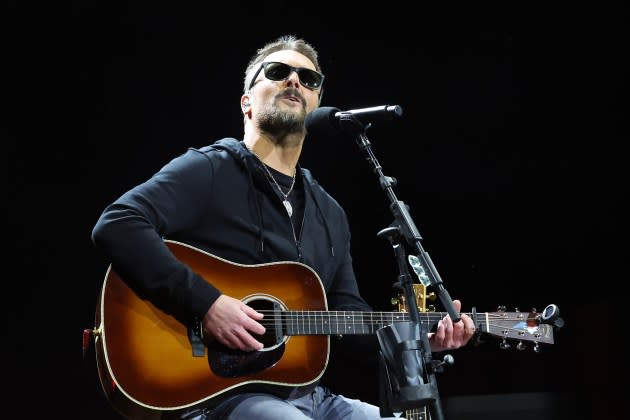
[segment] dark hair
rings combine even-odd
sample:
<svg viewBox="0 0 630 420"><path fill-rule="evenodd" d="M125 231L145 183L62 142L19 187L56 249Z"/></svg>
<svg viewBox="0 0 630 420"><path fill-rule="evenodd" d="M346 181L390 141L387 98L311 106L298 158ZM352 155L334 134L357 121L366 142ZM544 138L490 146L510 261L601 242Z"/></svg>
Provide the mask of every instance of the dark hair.
<svg viewBox="0 0 630 420"><path fill-rule="evenodd" d="M245 71L244 86L244 92L246 92L250 84L250 80L257 66L264 61L267 56L277 51L288 50L296 51L305 56L314 64L316 71L322 73L318 60L318 54L314 47L305 41L293 35L284 35L268 43L257 51L255 55L250 60Z"/></svg>

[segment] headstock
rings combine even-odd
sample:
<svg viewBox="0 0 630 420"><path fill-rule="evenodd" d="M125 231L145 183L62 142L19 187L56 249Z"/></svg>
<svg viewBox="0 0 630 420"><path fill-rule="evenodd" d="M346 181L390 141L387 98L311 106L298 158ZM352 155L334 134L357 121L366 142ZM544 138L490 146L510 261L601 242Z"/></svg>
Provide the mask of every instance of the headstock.
<svg viewBox="0 0 630 420"><path fill-rule="evenodd" d="M515 349L520 350L526 349L526 342L532 342L534 351L540 352L540 343L547 344L554 344L554 330L563 326L564 322L559 316L559 308L552 304L546 307L541 314L534 308L528 312L519 312L517 307L514 312L508 312L504 306L498 307L496 312L478 313L473 307L473 312L466 314L472 317L479 331L486 334L500 339L499 348L508 349L512 347L511 341L516 341ZM426 301L435 299L434 293L427 293L425 284L414 283L413 287L419 312L426 313L434 312L435 308L431 305L427 308ZM398 311L407 312L406 298L404 293L400 293L392 300L392 304L396 306ZM481 343L481 336L479 333L475 339L476 345ZM436 322L443 314L435 313Z"/></svg>
<svg viewBox="0 0 630 420"><path fill-rule="evenodd" d="M515 349L522 350L526 349L525 342L533 342L535 351L540 351L539 343L550 344L554 344L554 326L562 326L555 320L558 320L559 310L556 305L550 305L545 308L542 314L537 313L535 308L528 312L510 312L506 311L505 307L499 307L497 312L483 314L474 312L471 315L482 332L501 339L500 348L505 349L511 348L511 344L507 341L510 339L518 341Z"/></svg>

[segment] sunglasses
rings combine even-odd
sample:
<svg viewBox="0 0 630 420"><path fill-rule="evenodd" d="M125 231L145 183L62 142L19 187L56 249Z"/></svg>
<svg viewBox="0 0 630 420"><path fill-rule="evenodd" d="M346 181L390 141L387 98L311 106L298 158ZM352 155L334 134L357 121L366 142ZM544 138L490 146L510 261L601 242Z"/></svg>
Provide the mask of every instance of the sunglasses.
<svg viewBox="0 0 630 420"><path fill-rule="evenodd" d="M311 69L300 67L293 67L287 64L279 62L263 62L252 78L248 91L252 89L261 70L263 70L266 78L273 81L283 81L287 79L292 72L296 72L298 76L300 83L305 87L313 90L321 87L325 76Z"/></svg>

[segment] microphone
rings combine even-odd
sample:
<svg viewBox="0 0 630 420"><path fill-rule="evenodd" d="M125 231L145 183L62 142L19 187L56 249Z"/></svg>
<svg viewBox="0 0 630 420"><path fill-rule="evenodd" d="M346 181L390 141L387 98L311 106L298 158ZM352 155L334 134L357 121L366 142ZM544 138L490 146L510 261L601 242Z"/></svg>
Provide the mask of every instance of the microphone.
<svg viewBox="0 0 630 420"><path fill-rule="evenodd" d="M402 108L398 105L385 105L344 111L334 107L319 107L307 115L305 121L305 126L309 134L324 135L336 134L335 132L342 129L340 121L346 121L355 118L364 123L369 123L377 121L386 121L402 115Z"/></svg>

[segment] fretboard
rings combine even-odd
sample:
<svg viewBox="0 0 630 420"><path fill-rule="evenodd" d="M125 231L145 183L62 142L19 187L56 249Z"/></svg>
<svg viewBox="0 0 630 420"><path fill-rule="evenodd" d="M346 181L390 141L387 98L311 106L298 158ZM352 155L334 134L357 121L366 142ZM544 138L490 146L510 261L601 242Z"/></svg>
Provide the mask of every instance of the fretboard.
<svg viewBox="0 0 630 420"><path fill-rule="evenodd" d="M373 312L351 311L281 311L274 316L281 315L282 330L287 335L364 335L375 334L377 330L395 322L410 321L409 313L403 312ZM422 327L428 329L436 322L440 320L447 313L432 312L419 314Z"/></svg>

